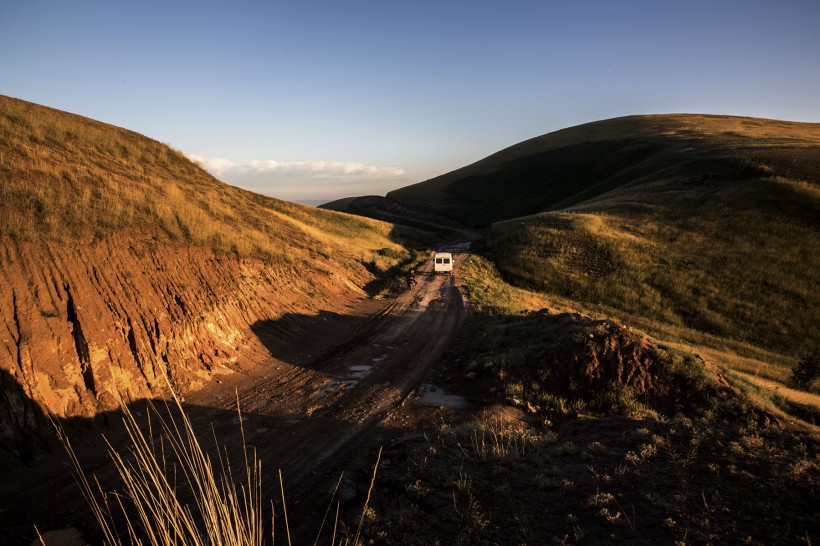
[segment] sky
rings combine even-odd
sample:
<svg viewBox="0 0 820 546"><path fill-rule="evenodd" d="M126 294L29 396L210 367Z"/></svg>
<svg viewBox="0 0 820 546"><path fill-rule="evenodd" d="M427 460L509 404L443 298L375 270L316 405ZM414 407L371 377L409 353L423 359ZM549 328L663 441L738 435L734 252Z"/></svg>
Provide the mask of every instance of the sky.
<svg viewBox="0 0 820 546"><path fill-rule="evenodd" d="M170 145L197 161L226 183L288 200L317 203L352 195L379 194L448 172L528 138L578 124L632 114L689 112L737 115L816 122L820 116L820 0L710 0L412 1L304 0L160 2L6 0L0 4L0 93L125 127Z"/></svg>

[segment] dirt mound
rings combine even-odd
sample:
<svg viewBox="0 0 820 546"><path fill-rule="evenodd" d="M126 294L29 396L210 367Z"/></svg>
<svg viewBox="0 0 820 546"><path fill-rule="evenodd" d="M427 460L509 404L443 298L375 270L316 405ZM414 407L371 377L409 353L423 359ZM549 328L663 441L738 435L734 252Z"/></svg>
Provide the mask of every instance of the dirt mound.
<svg viewBox="0 0 820 546"><path fill-rule="evenodd" d="M566 398L586 400L600 406L616 402L615 398L629 398L664 414L689 411L700 408L713 399L734 396L725 379L715 366L694 355L686 354L659 347L624 326L608 320L598 320L576 313L551 314L546 309L537 314L547 338L551 340L544 352L536 359L537 365L532 368L538 375L538 380L552 392Z"/></svg>

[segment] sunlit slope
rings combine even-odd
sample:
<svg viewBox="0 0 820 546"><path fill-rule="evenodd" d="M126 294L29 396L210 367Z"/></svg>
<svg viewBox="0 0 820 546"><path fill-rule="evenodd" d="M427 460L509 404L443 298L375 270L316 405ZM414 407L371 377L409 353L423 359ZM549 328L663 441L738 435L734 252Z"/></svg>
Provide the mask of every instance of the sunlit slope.
<svg viewBox="0 0 820 546"><path fill-rule="evenodd" d="M596 197L593 189L570 200L562 210L497 224L490 230L490 245L504 274L518 283L614 309L618 312L675 327L681 338L700 341L693 331L715 339L735 340L797 358L817 351L820 268L820 135L817 124L795 124L733 118L702 118L701 133L685 133L692 149L663 153L644 163L643 169L656 168L664 159L670 166L619 185ZM675 154L687 157L687 161L671 161ZM588 159L594 165L600 158L593 156Z"/></svg>
<svg viewBox="0 0 820 546"><path fill-rule="evenodd" d="M174 149L136 133L65 112L6 97L0 98L0 234L26 239L39 238L76 243L87 242L126 229L155 232L173 242L211 247L216 251L267 259L292 261L318 254L362 257L361 252L396 245L389 240L391 225L290 203L251 193L222 183Z"/></svg>
<svg viewBox="0 0 820 546"><path fill-rule="evenodd" d="M397 271L418 257L405 247L426 234L379 221L284 202L227 186L168 146L132 132L64 112L0 96L0 376L5 379L0 405L0 452L25 458L27 437L45 425L32 420L27 407L38 404L46 415L91 416L116 406L117 400L164 396L169 384L183 393L204 388L215 375L232 373L246 366L270 364L269 344L283 342L312 327L322 314L344 312L359 298L380 293L385 271Z"/></svg>
<svg viewBox="0 0 820 546"><path fill-rule="evenodd" d="M676 178L683 185L709 177L719 179L749 178L761 174L775 174L795 179L816 179L820 170L820 125L722 116L685 115L628 116L587 124L554 132L519 143L473 164L430 180L390 192L388 196L400 202L450 216L472 225L485 226L497 221L563 208L621 187ZM771 171L758 172L762 164Z"/></svg>

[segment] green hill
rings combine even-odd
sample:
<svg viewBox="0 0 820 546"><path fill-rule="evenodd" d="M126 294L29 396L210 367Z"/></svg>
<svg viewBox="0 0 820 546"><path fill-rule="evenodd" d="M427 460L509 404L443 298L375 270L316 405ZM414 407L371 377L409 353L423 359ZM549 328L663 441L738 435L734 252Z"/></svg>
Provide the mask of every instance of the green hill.
<svg viewBox="0 0 820 546"><path fill-rule="evenodd" d="M515 145L476 163L440 177L389 193L397 201L447 214L474 225L488 226L487 250L506 279L518 285L567 298L671 338L718 347L729 344L740 352L773 351L788 361L817 351L820 272L820 125L722 116L671 115L629 117L593 123L556 132Z"/></svg>
<svg viewBox="0 0 820 546"><path fill-rule="evenodd" d="M767 169L776 169L776 174L798 179L816 179L820 170L820 125L720 116L684 115L630 116L592 123L554 132L519 143L473 164L430 180L392 191L388 196L404 204L424 208L476 226L486 226L498 221L567 207L624 186L682 177L689 178L709 176L750 178L758 174L773 174Z"/></svg>

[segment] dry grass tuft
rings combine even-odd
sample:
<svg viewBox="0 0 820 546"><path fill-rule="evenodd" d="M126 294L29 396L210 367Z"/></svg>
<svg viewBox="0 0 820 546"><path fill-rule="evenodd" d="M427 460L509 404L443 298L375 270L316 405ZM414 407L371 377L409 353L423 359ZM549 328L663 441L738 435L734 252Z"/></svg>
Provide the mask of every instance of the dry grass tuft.
<svg viewBox="0 0 820 546"><path fill-rule="evenodd" d="M262 496L262 463L246 444L241 412L237 398L237 410L242 440L241 457L232 461L225 448L219 450L215 463L200 441L179 399L173 392L173 403L163 412L149 401L147 408L147 426L141 426L134 414L126 405L122 404L123 421L131 445L127 452L107 441L110 456L120 478L122 490L106 491L96 478L89 479L62 428L55 423L58 435L73 464L79 486L98 524L106 546L127 544L159 546L259 546L265 543ZM342 532L338 518L338 505L331 540L333 545L356 546L361 543L361 532L366 514L373 514L369 506L379 464L377 459L368 493L355 534L352 538ZM292 543L281 471L279 477L287 544ZM318 542L333 503L328 506L317 537ZM274 513L271 507L270 533L274 528Z"/></svg>
<svg viewBox="0 0 820 546"><path fill-rule="evenodd" d="M220 452L216 466L200 443L179 400L175 395L174 403L180 417L174 417L169 408L165 418L154 405L148 405L149 423L148 432L144 432L130 409L123 404L124 425L131 443L129 452L125 454L108 442L109 453L119 475L123 488L121 492L105 492L99 482L90 482L63 431L58 426L58 432L75 468L82 491L93 512L107 545L122 545L122 535L117 528L115 513L119 513L125 522L125 534L130 544L179 545L259 546L263 542L263 529L261 488L261 463L245 444L242 431L244 460L240 466L242 475L235 479L231 462ZM159 424L159 438L153 436L153 427Z"/></svg>

